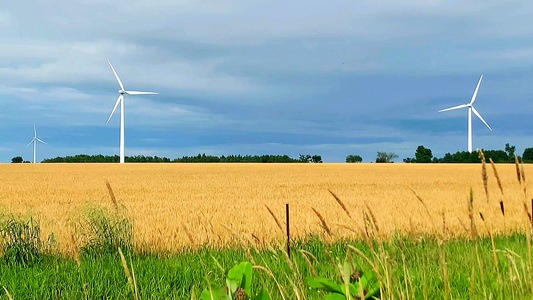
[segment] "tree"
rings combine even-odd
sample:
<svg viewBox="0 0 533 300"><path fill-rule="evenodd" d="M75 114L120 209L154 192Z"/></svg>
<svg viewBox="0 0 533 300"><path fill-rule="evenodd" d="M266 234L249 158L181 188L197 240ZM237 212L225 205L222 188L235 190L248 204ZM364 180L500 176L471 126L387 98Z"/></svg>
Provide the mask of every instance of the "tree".
<svg viewBox="0 0 533 300"><path fill-rule="evenodd" d="M322 159L320 155L313 155L311 159L312 162L315 163L322 163Z"/></svg>
<svg viewBox="0 0 533 300"><path fill-rule="evenodd" d="M13 157L11 161L13 163L23 163L23 158L20 156L15 156L17 157Z"/></svg>
<svg viewBox="0 0 533 300"><path fill-rule="evenodd" d="M299 161L302 162L306 163L311 162L312 157L309 155L307 155L299 154Z"/></svg>
<svg viewBox="0 0 533 300"><path fill-rule="evenodd" d="M416 162L414 158L412 158L406 157L408 158L404 158L403 161L405 163L412 163Z"/></svg>
<svg viewBox="0 0 533 300"><path fill-rule="evenodd" d="M349 163L358 163L362 162L362 157L358 155L348 155L346 158L346 162Z"/></svg>
<svg viewBox="0 0 533 300"><path fill-rule="evenodd" d="M533 162L533 148L526 148L523 153L522 158L523 162Z"/></svg>
<svg viewBox="0 0 533 300"><path fill-rule="evenodd" d="M431 149L427 148L426 148L422 145L421 145L417 147L415 154L415 161L413 162L420 163L431 163L432 157L433 157Z"/></svg>
<svg viewBox="0 0 533 300"><path fill-rule="evenodd" d="M398 158L398 155L392 152L382 152L378 151L377 154L376 163L391 163L396 158Z"/></svg>
<svg viewBox="0 0 533 300"><path fill-rule="evenodd" d="M515 146L511 146L509 145L511 144L507 143L505 145L505 152L507 153L510 162L514 162L515 152L516 148Z"/></svg>

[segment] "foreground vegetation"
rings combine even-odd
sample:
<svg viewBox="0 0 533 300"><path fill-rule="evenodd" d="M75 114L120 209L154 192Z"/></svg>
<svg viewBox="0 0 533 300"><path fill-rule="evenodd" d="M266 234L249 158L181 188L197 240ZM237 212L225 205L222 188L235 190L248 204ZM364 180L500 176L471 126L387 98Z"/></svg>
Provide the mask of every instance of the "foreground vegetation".
<svg viewBox="0 0 533 300"><path fill-rule="evenodd" d="M253 265L252 294L263 289L273 299L329 299L345 299L340 292L335 298L327 287L317 288L316 282L334 282L343 290L345 282L354 282L356 276L379 273L378 288L381 283L381 291L373 295L385 299L512 299L531 298L532 271L529 250L530 243L525 234L516 233L510 236L495 237L493 244L490 238L480 238L473 241L461 239L444 241L437 238L419 236L397 237L388 242L338 241L332 244L325 243L317 237L295 242L291 249L291 257L281 248L260 249L238 247L225 250L217 250L206 247L194 250L186 249L175 255L157 255L139 254L125 248L123 261L117 248L82 249L78 258L69 258L42 254L38 260L34 258L23 263L12 256L4 258L0 264L0 287L0 299L8 299L7 292L14 299L50 299L54 298L83 299L111 298L116 299L199 299L203 293L225 286L229 269L247 260Z"/></svg>

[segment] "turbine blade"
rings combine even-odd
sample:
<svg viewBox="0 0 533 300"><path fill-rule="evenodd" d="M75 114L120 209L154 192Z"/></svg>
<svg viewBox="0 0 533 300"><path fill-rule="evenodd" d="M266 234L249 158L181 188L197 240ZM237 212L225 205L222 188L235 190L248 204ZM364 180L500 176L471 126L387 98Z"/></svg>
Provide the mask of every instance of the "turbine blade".
<svg viewBox="0 0 533 300"><path fill-rule="evenodd" d="M118 75L110 62L108 58L108 62L111 67L118 82L122 90L124 90L124 87Z"/></svg>
<svg viewBox="0 0 533 300"><path fill-rule="evenodd" d="M107 125L113 115L121 100L123 96L121 95L120 94L113 109L106 123Z"/></svg>
<svg viewBox="0 0 533 300"><path fill-rule="evenodd" d="M437 112L442 112L452 110L458 109L466 107L468 107L468 105L466 104L462 104L464 105L461 105L445 109L440 110Z"/></svg>
<svg viewBox="0 0 533 300"><path fill-rule="evenodd" d="M487 123L482 117L476 109L472 106L472 110L477 117L488 127L488 129L492 131L491 127L487 124Z"/></svg>
<svg viewBox="0 0 533 300"><path fill-rule="evenodd" d="M474 93L470 103L470 105L472 105L476 99L477 95L480 85L481 82L483 77L483 73L480 78Z"/></svg>
<svg viewBox="0 0 533 300"><path fill-rule="evenodd" d="M127 94L132 95L143 95L158 94L157 92L150 92L134 91L126 91Z"/></svg>
<svg viewBox="0 0 533 300"><path fill-rule="evenodd" d="M36 138L36 140L45 144L48 144L42 140L38 138Z"/></svg>
<svg viewBox="0 0 533 300"><path fill-rule="evenodd" d="M36 127L34 123L34 137L36 137Z"/></svg>
<svg viewBox="0 0 533 300"><path fill-rule="evenodd" d="M26 147L27 147L32 144L35 140L35 138L33 139L28 143Z"/></svg>

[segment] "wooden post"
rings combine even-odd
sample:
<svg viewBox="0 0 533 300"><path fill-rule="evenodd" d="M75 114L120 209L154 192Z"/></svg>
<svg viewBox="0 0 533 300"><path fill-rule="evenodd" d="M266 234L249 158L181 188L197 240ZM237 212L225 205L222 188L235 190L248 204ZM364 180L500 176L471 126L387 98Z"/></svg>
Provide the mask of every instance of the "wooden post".
<svg viewBox="0 0 533 300"><path fill-rule="evenodd" d="M289 259L290 259L290 225L289 220L290 222L289 215L289 205L287 202L286 207L286 224L287 242L287 251Z"/></svg>

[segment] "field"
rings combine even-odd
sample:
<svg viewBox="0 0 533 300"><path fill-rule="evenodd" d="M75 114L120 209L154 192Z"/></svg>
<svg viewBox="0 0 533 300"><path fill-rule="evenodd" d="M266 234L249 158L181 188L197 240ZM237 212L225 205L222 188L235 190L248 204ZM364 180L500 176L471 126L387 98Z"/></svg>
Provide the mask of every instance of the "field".
<svg viewBox="0 0 533 300"><path fill-rule="evenodd" d="M38 220L44 234L55 233L61 253L69 253L73 248L76 223L82 217L88 204L111 208L113 206L105 180L109 182L120 205L126 208L128 216L134 220L136 249L148 252L175 252L185 247L206 245L223 248L240 241L250 241L259 247L283 241L284 234L265 206L270 208L283 228L285 217L285 203L289 203L291 211L291 235L296 238L318 233L326 241L336 240L344 237L357 238L364 234L364 212L374 216L379 229L374 233L385 238L397 233L428 233L433 235L468 236L470 221L468 213L468 199L471 187L474 192L474 217L480 234L486 233L488 227L481 224L480 211L494 233L525 232L529 223L524 208L525 196L520 184L513 164L496 165L504 192L502 196L491 167L487 165L489 177L488 187L490 199L486 197L481 172L481 164L463 165L429 164L425 165L413 164L125 164L5 164L0 167L0 210L7 214L32 216ZM331 235L327 234L313 208L318 212L331 230ZM345 205L350 217L337 202L328 189L339 197ZM525 165L525 175L533 174L533 166ZM505 205L505 219L500 210L500 199ZM413 191L423 200L418 200Z"/></svg>

